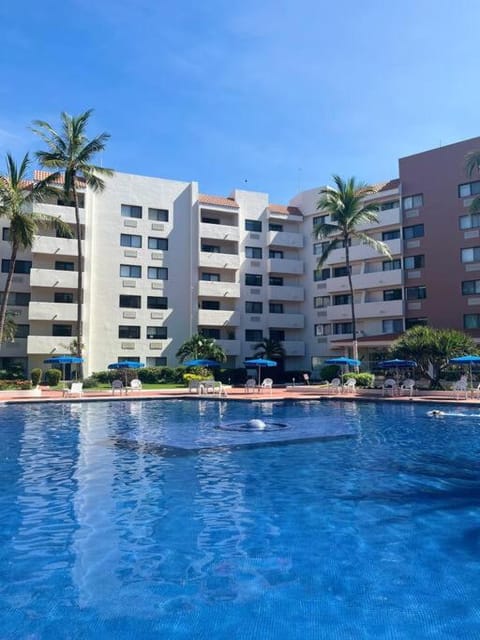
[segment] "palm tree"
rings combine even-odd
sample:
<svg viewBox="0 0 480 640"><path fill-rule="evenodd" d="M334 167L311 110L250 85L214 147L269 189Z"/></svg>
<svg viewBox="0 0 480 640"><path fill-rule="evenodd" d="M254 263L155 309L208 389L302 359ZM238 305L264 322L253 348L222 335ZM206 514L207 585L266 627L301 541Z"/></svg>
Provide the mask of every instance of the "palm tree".
<svg viewBox="0 0 480 640"><path fill-rule="evenodd" d="M263 358L277 361L284 359L286 354L285 350L280 341L273 339L268 338L264 338L262 341L254 345L254 358Z"/></svg>
<svg viewBox="0 0 480 640"><path fill-rule="evenodd" d="M345 250L345 261L349 286L352 324L352 344L353 358L358 360L358 344L356 332L356 322L354 298L354 291L352 281L350 255L350 247L352 239L358 239L387 257L392 257L386 243L374 239L364 231L359 231L358 227L366 223L378 223L377 215L378 207L373 203L365 200L368 196L372 196L375 192L374 188L364 183L358 183L354 177L345 180L336 174L332 176L336 189L328 186L320 190L320 199L317 204L317 210L330 216L330 222L321 222L314 227L314 236L318 239L331 239L326 245L318 261L318 267L323 266L331 252L337 248L340 241Z"/></svg>
<svg viewBox="0 0 480 640"><path fill-rule="evenodd" d="M465 170L470 179L476 171L477 173L480 169L480 151L471 151L465 158ZM480 196L475 197L470 205L469 209L471 213L478 213L480 209Z"/></svg>
<svg viewBox="0 0 480 640"><path fill-rule="evenodd" d="M208 359L215 360L219 362L224 362L226 359L225 351L213 339L197 334L184 341L175 355L181 363L188 359Z"/></svg>
<svg viewBox="0 0 480 640"><path fill-rule="evenodd" d="M112 170L92 164L94 156L104 150L110 135L104 132L91 140L87 138L86 131L89 119L93 111L91 108L78 116L72 116L64 112L61 113L61 128L58 133L49 123L39 120L35 120L33 130L46 144L49 150L36 152L36 156L43 167L54 171L51 177L63 182L64 199L75 207L75 221L78 263L77 296L77 329L76 334L77 356L82 357L82 341L83 264L79 204L77 188L79 179L83 179L88 187L95 191L102 191L106 185L100 176L108 177L114 175ZM83 366L80 364L79 376L83 379Z"/></svg>
<svg viewBox="0 0 480 640"><path fill-rule="evenodd" d="M53 192L48 179L41 184L34 184L26 178L31 164L28 154L25 155L19 167L11 154L6 154L6 173L0 177L0 217L5 217L9 224L9 241L11 248L8 274L0 308L0 345L10 333L7 316L7 309L8 299L11 289L18 251L31 249L36 235L41 226L52 226L66 237L71 237L71 232L68 226L58 218L44 214L27 211L36 202L40 202Z"/></svg>

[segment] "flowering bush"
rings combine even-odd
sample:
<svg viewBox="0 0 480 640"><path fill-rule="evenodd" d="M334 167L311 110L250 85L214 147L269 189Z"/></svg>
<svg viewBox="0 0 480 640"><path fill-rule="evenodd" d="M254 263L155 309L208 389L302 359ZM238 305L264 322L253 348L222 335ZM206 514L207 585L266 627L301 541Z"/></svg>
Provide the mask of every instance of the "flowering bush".
<svg viewBox="0 0 480 640"><path fill-rule="evenodd" d="M28 390L32 389L31 382L27 380L0 380L0 391L12 390L16 391L21 390Z"/></svg>

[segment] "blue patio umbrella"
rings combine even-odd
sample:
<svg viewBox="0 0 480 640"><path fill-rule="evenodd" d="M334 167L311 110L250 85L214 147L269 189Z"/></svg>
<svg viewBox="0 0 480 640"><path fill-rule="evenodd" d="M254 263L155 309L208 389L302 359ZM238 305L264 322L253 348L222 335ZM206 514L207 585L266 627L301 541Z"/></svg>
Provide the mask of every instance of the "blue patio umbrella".
<svg viewBox="0 0 480 640"><path fill-rule="evenodd" d="M277 362L272 360L261 358L257 358L244 361L244 366L248 368L251 367L256 367L258 370L258 383L260 386L261 375L261 371L262 367L273 367L277 366Z"/></svg>
<svg viewBox="0 0 480 640"><path fill-rule="evenodd" d="M208 359L193 359L183 363L188 367L192 367L196 366L209 368L212 367L220 367L221 363L217 361Z"/></svg>
<svg viewBox="0 0 480 640"><path fill-rule="evenodd" d="M126 360L123 361L112 363L108 365L108 369L125 369L125 381L126 387L128 384L128 369L135 369L142 368L146 364L135 361L130 361Z"/></svg>
<svg viewBox="0 0 480 640"><path fill-rule="evenodd" d="M325 364L335 364L341 366L359 366L361 363L361 361L356 359L345 357L337 357L329 358L325 360Z"/></svg>
<svg viewBox="0 0 480 640"><path fill-rule="evenodd" d="M83 358L75 356L62 355L64 356L59 356L47 358L42 362L50 364L60 365L62 369L62 380L66 379L65 378L65 364L78 364L83 362Z"/></svg>
<svg viewBox="0 0 480 640"><path fill-rule="evenodd" d="M452 358L448 361L453 364L459 364L468 365L469 369L470 387L472 387L473 376L472 375L472 364L480 364L480 356L472 354L466 355Z"/></svg>
<svg viewBox="0 0 480 640"><path fill-rule="evenodd" d="M413 368L417 367L417 362L412 360L400 359L392 359L379 362L376 366L383 369L395 369L395 375L398 384L399 372L400 369Z"/></svg>

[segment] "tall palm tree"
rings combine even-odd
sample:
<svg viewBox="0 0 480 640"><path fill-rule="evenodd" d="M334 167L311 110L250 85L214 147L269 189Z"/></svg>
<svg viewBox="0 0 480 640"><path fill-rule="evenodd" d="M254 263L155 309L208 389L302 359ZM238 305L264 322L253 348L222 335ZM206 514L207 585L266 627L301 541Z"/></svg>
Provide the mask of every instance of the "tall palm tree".
<svg viewBox="0 0 480 640"><path fill-rule="evenodd" d="M83 262L78 192L77 188L79 179L83 179L88 187L95 191L102 191L106 186L101 176L108 177L113 175L113 171L93 164L93 157L104 150L110 135L104 132L92 139L88 139L86 133L88 122L93 111L91 108L78 116L72 116L64 112L61 113L61 129L57 132L49 123L39 120L33 121L33 130L46 144L49 150L36 152L36 156L43 167L53 170L53 178L62 182L65 200L73 204L75 211L75 221L78 263L77 296L77 327L76 334L77 356L82 357L83 330L82 317L83 287ZM83 366L80 365L79 375L83 379Z"/></svg>
<svg viewBox="0 0 480 640"><path fill-rule="evenodd" d="M277 361L278 360L283 360L286 354L285 350L280 341L273 339L268 338L264 338L262 341L254 345L254 358L263 358Z"/></svg>
<svg viewBox="0 0 480 640"><path fill-rule="evenodd" d="M224 362L226 359L225 351L213 339L197 334L196 334L183 342L176 354L176 356L181 363L188 359L208 359L215 360L219 362Z"/></svg>
<svg viewBox="0 0 480 640"><path fill-rule="evenodd" d="M332 178L336 188L328 187L322 188L319 193L320 197L316 209L330 216L330 221L317 224L314 229L314 236L318 239L331 239L326 245L318 261L318 267L323 266L331 252L338 247L339 240L345 250L345 263L349 285L353 339L352 344L353 358L358 360L358 344L356 332L356 320L350 256L350 247L352 239L358 239L383 255L391 257L390 251L385 243L374 239L364 231L359 231L358 227L366 223L374 224L378 222L377 212L379 207L365 199L375 193L375 189L367 184L358 182L352 177L346 180L337 175L333 175Z"/></svg>
<svg viewBox="0 0 480 640"><path fill-rule="evenodd" d="M0 344L8 337L7 304L12 285L18 251L31 249L36 235L40 227L45 226L53 227L67 237L71 237L71 232L68 226L56 217L29 211L36 202L40 202L53 192L50 181L46 180L41 184L34 184L28 180L28 173L31 163L27 153L18 166L11 154L6 154L6 173L0 176L0 217L5 217L9 224L9 241L11 248L8 274L0 308Z"/></svg>

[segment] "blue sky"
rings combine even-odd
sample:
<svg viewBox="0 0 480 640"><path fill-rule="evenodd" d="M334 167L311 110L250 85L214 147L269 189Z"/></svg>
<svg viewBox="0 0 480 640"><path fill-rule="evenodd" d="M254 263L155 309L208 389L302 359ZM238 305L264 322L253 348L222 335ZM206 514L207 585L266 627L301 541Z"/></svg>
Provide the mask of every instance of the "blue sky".
<svg viewBox="0 0 480 640"><path fill-rule="evenodd" d="M298 191L327 183L333 172L375 183L397 175L397 158L480 134L478 28L480 21L480 4L470 0L404 0L397 2L378 0L326 2L322 0L243 0L239 3L217 0L200 2L151 0L72 0L35 2L24 0L15 12L10 2L0 4L0 155L8 150L17 155L42 147L27 127L35 117L56 124L61 110L76 114L93 106L92 136L105 130L112 135L102 163L119 171L183 180L198 180L202 192L227 195L234 187L270 192L271 201L285 203Z"/></svg>

